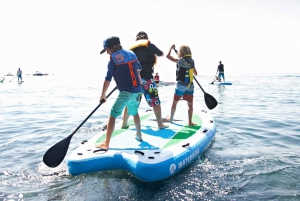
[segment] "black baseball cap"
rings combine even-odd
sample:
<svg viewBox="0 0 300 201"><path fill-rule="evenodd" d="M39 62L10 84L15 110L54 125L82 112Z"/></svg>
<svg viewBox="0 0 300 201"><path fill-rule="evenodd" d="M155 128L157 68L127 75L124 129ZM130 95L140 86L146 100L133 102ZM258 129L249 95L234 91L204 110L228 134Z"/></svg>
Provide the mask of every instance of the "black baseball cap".
<svg viewBox="0 0 300 201"><path fill-rule="evenodd" d="M105 52L107 48L109 48L115 45L119 45L120 43L120 41L118 37L114 36L111 36L109 37L105 40L103 42L103 47L104 49L99 53L101 54Z"/></svg>
<svg viewBox="0 0 300 201"><path fill-rule="evenodd" d="M136 35L136 39L148 39L148 36L146 32L142 31L141 31Z"/></svg>

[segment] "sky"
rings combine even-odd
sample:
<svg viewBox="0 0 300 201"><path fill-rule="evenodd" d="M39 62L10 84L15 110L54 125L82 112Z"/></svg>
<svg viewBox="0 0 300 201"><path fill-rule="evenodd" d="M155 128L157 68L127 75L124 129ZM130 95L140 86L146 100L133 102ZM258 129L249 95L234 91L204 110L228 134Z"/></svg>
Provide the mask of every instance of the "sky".
<svg viewBox="0 0 300 201"><path fill-rule="evenodd" d="M37 71L51 74L60 73L64 74L85 73L99 74L106 68L109 58L107 54L100 55L99 53L103 48L103 40L110 36L118 36L124 49L128 49L134 42L136 34L140 31L144 31L149 35L149 40L166 54L173 43L178 48L183 44L190 45L198 73L205 75L215 75L219 60L224 63L226 76L239 74L276 73L300 73L300 0L294 0L177 0L153 0L149 1L133 0L53 0L49 1L37 0L0 0L0 77L11 71L14 75L18 68L22 68L24 74L31 74ZM155 72L168 73L174 69L174 64L165 57L159 57Z"/></svg>

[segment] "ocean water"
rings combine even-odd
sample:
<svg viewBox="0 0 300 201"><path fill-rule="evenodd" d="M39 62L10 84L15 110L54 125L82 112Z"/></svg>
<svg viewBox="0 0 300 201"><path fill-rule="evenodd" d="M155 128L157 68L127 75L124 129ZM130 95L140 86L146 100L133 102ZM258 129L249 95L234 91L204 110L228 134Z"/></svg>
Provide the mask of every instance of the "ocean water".
<svg viewBox="0 0 300 201"><path fill-rule="evenodd" d="M210 111L215 121L217 129L215 139L202 156L184 170L170 178L152 183L146 183L138 180L129 173L124 171L108 171L72 176L67 171L66 160L56 168L49 168L42 161L44 153L53 145L71 134L99 103L104 75L94 75L84 74L76 76L65 76L57 74L42 77L24 76L24 84L18 84L16 80L9 82L10 78L6 78L4 83L0 83L0 151L1 155L0 172L0 200L300 200L300 121L299 80L300 74L260 75L254 75L226 77L234 85L228 86L211 85L212 76L197 76L198 80L205 91L217 99L219 103L217 107ZM116 97L117 91L94 114L73 137L67 155L78 146L81 141L90 137L101 130L106 123L110 109ZM173 95L174 86L159 87L159 92L163 107L170 107L167 103ZM205 108L204 94L196 84L194 104L202 104ZM143 99L140 110L150 109ZM116 85L112 82L109 91Z"/></svg>

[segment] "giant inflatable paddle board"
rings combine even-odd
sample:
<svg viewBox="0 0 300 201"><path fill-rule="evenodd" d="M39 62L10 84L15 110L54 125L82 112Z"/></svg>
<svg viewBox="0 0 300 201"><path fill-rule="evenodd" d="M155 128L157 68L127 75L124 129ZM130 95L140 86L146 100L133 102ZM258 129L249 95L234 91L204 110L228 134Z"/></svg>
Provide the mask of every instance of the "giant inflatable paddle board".
<svg viewBox="0 0 300 201"><path fill-rule="evenodd" d="M153 182L167 178L179 172L199 157L212 141L216 132L216 127L213 119L207 109L199 107L194 103L194 107L193 122L197 124L196 126L188 126L188 108L185 101L179 101L173 123L169 123L169 127L164 129L158 129L156 120L153 111L139 111L141 122L142 135L143 141L138 141L135 137L136 132L132 117L129 122L130 126L126 129L120 129L121 126L117 124L111 138L109 150L105 151L95 147L95 143L99 143L105 139L105 131L99 133L87 140L85 140L68 156L68 166L70 174L75 175L106 170L113 170L117 169L129 171L133 176L140 180L148 182ZM162 114L166 115L170 113L171 103L162 105Z"/></svg>

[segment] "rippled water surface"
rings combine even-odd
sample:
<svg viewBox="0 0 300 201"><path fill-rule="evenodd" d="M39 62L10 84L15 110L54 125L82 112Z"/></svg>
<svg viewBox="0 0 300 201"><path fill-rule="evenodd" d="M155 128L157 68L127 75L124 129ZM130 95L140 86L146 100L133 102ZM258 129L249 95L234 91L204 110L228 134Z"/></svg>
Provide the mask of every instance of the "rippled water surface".
<svg viewBox="0 0 300 201"><path fill-rule="evenodd" d="M165 180L152 183L141 182L125 171L109 171L73 176L69 175L65 161L56 168L49 168L42 161L43 154L53 145L71 134L92 111L98 105L103 81L99 76L84 75L75 77L67 77L56 75L43 76L45 77L25 76L23 84L17 84L16 80L9 82L9 77L0 86L0 140L0 151L1 155L0 172L0 200L300 200L300 120L299 81L300 75L275 75L269 76L259 75L234 77L230 80L234 85L221 87L211 84L211 76L197 76L198 80L205 91L216 98L219 103L217 107L210 111L215 121L217 128L216 136L210 147L193 163L178 174ZM94 114L73 137L67 155L78 146L81 141L92 136L100 130L107 120L111 106L116 97L117 91ZM160 97L162 101L162 107L171 107L167 103L173 95L174 86L159 87ZM204 94L196 84L194 103L205 106ZM150 109L143 99L140 110ZM112 82L110 90L116 85Z"/></svg>

